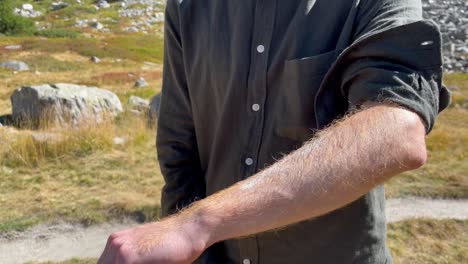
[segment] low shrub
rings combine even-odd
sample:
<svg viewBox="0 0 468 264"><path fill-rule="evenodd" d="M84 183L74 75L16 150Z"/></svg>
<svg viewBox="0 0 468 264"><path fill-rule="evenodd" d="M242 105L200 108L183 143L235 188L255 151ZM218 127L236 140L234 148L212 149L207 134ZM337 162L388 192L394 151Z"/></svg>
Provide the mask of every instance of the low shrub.
<svg viewBox="0 0 468 264"><path fill-rule="evenodd" d="M80 34L80 32L76 31L69 30L65 29L44 29L46 30L41 30L34 32L34 35L37 36L49 38L77 38Z"/></svg>
<svg viewBox="0 0 468 264"><path fill-rule="evenodd" d="M14 9L15 5L13 0L0 0L0 33L7 35L30 35L36 31L33 21L31 19L18 16L14 14Z"/></svg>

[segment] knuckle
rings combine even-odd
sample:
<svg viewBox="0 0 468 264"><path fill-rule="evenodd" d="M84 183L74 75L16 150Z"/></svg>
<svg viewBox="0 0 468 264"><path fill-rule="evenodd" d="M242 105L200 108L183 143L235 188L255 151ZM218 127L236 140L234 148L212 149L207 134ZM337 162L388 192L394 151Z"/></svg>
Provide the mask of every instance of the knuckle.
<svg viewBox="0 0 468 264"><path fill-rule="evenodd" d="M108 237L107 241L107 245L109 245L109 247L112 243L116 238L117 237L113 234L112 234Z"/></svg>
<svg viewBox="0 0 468 264"><path fill-rule="evenodd" d="M130 248L122 246L123 247L120 247L117 253L118 257L118 259L120 259L122 263L124 263L128 264L133 263L132 258L132 252L130 249Z"/></svg>
<svg viewBox="0 0 468 264"><path fill-rule="evenodd" d="M113 233L109 236L108 240L111 241L112 241L118 238L118 234L117 233Z"/></svg>
<svg viewBox="0 0 468 264"><path fill-rule="evenodd" d="M116 248L120 248L122 244L120 240L116 239L113 239L110 243L111 247Z"/></svg>

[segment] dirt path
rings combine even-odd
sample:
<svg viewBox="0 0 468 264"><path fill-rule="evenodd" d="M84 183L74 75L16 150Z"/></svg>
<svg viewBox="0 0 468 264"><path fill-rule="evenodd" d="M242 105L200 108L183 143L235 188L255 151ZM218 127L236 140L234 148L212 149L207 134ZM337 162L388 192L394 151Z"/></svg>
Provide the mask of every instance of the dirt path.
<svg viewBox="0 0 468 264"><path fill-rule="evenodd" d="M121 230L138 224L128 220L123 222L108 223L86 228L65 223L52 226L37 226L25 232L0 236L0 263L8 264L23 263L29 261L60 261L70 259L75 257L80 258L89 258L98 257L104 246L108 235L115 231ZM442 219L447 218L468 220L468 199L462 200L436 200L417 198L405 198L403 199L392 199L387 201L387 217L389 222L394 222L412 218L425 218Z"/></svg>

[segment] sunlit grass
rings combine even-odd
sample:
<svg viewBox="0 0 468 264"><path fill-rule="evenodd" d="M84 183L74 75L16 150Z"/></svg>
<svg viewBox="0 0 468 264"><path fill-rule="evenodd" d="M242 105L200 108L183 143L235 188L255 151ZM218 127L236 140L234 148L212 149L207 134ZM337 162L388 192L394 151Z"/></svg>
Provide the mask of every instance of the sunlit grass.
<svg viewBox="0 0 468 264"><path fill-rule="evenodd" d="M401 222L390 224L388 234L388 241L395 263L404 264L441 264L464 263L468 260L468 221L446 220L410 220Z"/></svg>
<svg viewBox="0 0 468 264"><path fill-rule="evenodd" d="M21 230L38 223L62 220L87 224L99 223L114 218L125 216L133 217L143 222L157 217L159 209L159 195L162 182L155 157L154 130L147 128L145 119L128 114L118 118L114 124L105 124L77 129L56 130L65 140L45 142L35 142L30 136L28 131L20 131L13 144L0 145L0 203L2 207L0 214L0 232L10 230ZM112 145L114 136L124 138L127 142L122 145ZM8 133L2 129L1 132Z"/></svg>

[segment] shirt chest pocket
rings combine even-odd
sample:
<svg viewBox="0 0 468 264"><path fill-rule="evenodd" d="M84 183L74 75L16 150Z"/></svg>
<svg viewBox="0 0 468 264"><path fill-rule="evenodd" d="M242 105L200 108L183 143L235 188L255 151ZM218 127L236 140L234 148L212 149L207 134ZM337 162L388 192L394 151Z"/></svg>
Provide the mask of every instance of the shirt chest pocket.
<svg viewBox="0 0 468 264"><path fill-rule="evenodd" d="M277 127L279 136L287 138L291 140L302 142L310 138L312 130L315 126L314 100L324 76L328 71L330 67L335 60L337 55L335 51L324 53L318 55L285 61L283 74L281 80L281 84L279 87L278 101L276 105L278 110L282 113L278 113L282 118L278 123Z"/></svg>
<svg viewBox="0 0 468 264"><path fill-rule="evenodd" d="M296 59L286 60L284 65L285 75L287 81L291 82L292 85L296 84L300 86L307 86L317 82L317 80L320 82L336 58L336 50L324 53L308 57L305 57Z"/></svg>

